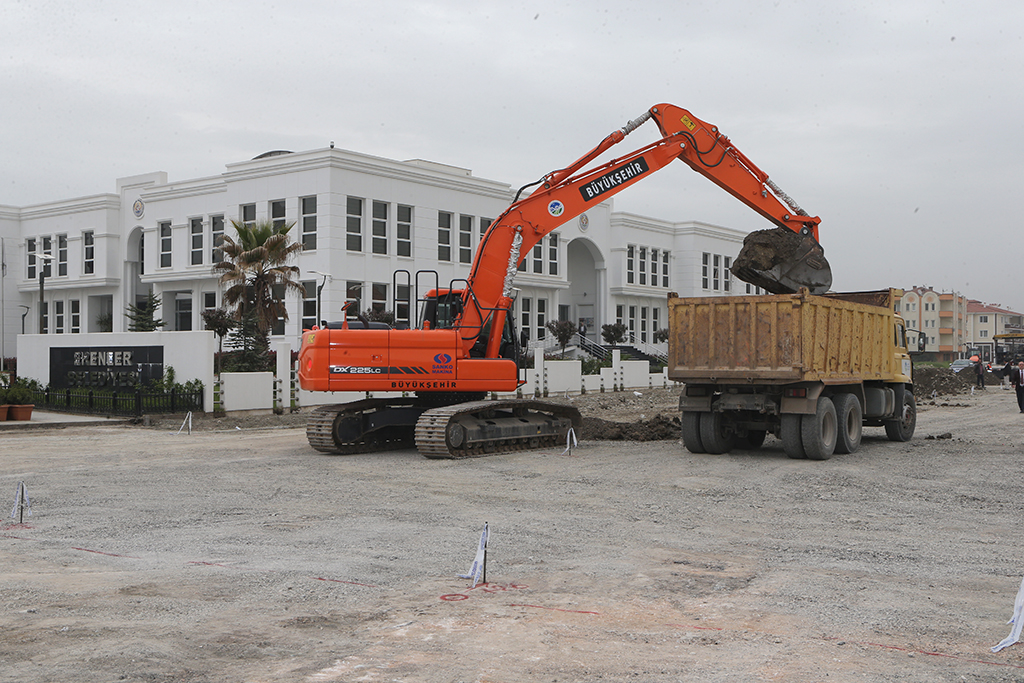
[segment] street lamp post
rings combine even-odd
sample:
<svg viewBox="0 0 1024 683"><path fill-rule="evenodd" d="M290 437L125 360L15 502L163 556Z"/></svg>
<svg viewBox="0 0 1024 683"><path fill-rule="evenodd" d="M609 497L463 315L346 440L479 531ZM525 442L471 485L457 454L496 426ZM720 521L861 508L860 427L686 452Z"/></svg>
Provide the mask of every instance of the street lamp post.
<svg viewBox="0 0 1024 683"><path fill-rule="evenodd" d="M53 258L52 255L44 254L38 254L37 257L41 262L39 265L39 334L46 334L44 311L45 307L44 290L44 282L49 265Z"/></svg>
<svg viewBox="0 0 1024 683"><path fill-rule="evenodd" d="M309 270L308 273L318 275L323 278L316 291L316 302L317 306L316 313L316 325L320 325L322 321L321 314L321 296L322 290L328 281L333 279L330 274L314 270Z"/></svg>

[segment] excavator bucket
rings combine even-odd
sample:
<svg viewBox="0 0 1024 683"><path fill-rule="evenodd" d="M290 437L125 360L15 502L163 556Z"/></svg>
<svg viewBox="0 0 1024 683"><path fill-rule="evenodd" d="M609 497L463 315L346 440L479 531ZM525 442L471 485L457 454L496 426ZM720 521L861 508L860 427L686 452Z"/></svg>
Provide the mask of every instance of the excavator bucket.
<svg viewBox="0 0 1024 683"><path fill-rule="evenodd" d="M812 294L824 294L830 288L832 281L831 269L820 244L811 235L803 235L782 227L750 233L744 240L743 247L731 266L731 272L738 278L774 294L796 293L804 286Z"/></svg>

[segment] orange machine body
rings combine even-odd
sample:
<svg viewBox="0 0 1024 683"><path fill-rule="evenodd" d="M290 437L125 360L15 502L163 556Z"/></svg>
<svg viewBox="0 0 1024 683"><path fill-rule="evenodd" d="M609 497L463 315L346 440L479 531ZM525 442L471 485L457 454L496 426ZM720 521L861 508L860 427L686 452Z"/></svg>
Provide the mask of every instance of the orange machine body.
<svg viewBox="0 0 1024 683"><path fill-rule="evenodd" d="M778 226L817 238L819 218L807 216L714 126L673 105L659 104L620 130L612 132L600 144L572 164L544 177L535 191L510 205L481 238L468 278L458 287L462 298L457 317L446 328L420 323L420 329L371 329L346 326L304 331L300 359L299 380L303 389L317 391L512 392L518 385L518 345L509 353L507 324L513 303L512 282L518 264L540 240L566 222L679 159ZM590 170L582 169L651 117L664 137L649 145Z"/></svg>

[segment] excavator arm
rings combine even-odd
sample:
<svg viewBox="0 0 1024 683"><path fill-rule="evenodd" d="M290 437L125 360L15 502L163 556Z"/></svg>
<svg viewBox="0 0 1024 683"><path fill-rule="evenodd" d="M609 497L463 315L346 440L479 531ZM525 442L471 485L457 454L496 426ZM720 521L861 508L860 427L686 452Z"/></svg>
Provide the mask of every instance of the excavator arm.
<svg viewBox="0 0 1024 683"><path fill-rule="evenodd" d="M479 244L468 281L461 323L463 344L471 347L485 328L490 330L485 357L494 358L498 353L504 321L511 305L512 282L520 260L550 232L599 203L679 159L776 225L777 229L751 234L737 258L733 270L737 277L776 293L794 292L806 286L814 293L823 293L831 285L831 272L817 239L819 218L809 216L714 126L673 105L659 104L621 129L609 134L600 144L566 168L548 174L536 184L541 186L526 198L517 200L493 222ZM664 137L656 142L590 170L581 170L649 119L653 119Z"/></svg>

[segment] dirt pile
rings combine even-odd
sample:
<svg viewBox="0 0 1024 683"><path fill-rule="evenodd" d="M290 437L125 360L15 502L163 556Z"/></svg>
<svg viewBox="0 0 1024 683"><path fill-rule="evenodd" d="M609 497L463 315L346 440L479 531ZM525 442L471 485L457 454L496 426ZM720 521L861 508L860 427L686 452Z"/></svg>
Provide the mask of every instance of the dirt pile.
<svg viewBox="0 0 1024 683"><path fill-rule="evenodd" d="M968 368L956 373L947 368L938 368L926 366L914 368L915 395L920 399L969 393L975 385L976 379L973 369ZM986 386L996 386L1000 385L1000 380L994 373L986 373L985 380Z"/></svg>

